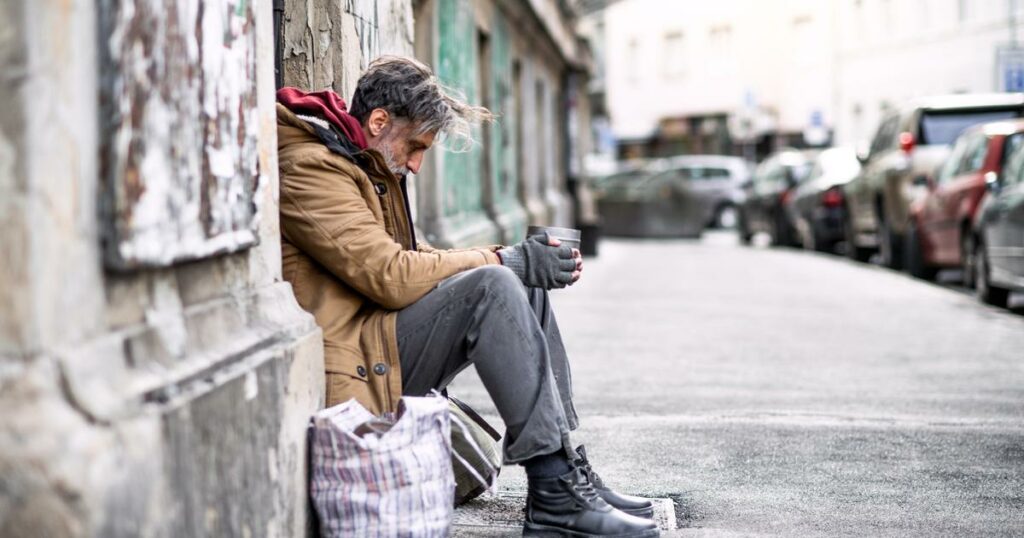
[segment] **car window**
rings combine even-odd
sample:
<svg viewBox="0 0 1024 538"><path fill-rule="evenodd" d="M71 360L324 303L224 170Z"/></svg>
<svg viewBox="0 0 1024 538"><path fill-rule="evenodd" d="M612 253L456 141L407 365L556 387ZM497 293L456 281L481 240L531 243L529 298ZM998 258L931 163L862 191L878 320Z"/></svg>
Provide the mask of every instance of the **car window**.
<svg viewBox="0 0 1024 538"><path fill-rule="evenodd" d="M1005 178L1010 175L1010 164L1014 157L1022 151L1021 148L1024 148L1024 132L1015 132L1007 137L1002 143L1002 169L998 171L1000 176Z"/></svg>
<svg viewBox="0 0 1024 538"><path fill-rule="evenodd" d="M812 166L812 162L806 162L799 165L793 166L791 172L792 176L797 183L802 183L808 179L809 177Z"/></svg>
<svg viewBox="0 0 1024 538"><path fill-rule="evenodd" d="M939 184L945 183L949 181L958 174L962 162L967 148L971 140L967 137L960 137L956 142L951 152L940 168L938 175L936 179Z"/></svg>
<svg viewBox="0 0 1024 538"><path fill-rule="evenodd" d="M808 175L808 180L815 180L821 177L825 172L825 167L823 161L826 159L820 158L816 159Z"/></svg>
<svg viewBox="0 0 1024 538"><path fill-rule="evenodd" d="M870 155L875 155L883 151L892 147L898 123L898 116L893 115L883 120L872 142L870 150Z"/></svg>
<svg viewBox="0 0 1024 538"><path fill-rule="evenodd" d="M701 167L687 167L680 170L687 179L699 181L706 180L724 179L730 177L729 170L723 168Z"/></svg>
<svg viewBox="0 0 1024 538"><path fill-rule="evenodd" d="M1024 133L1016 133L1008 137L1004 143L1004 152L1003 167L1001 175L1001 180L1004 185L1020 183L1022 174L1024 174Z"/></svg>
<svg viewBox="0 0 1024 538"><path fill-rule="evenodd" d="M987 108L972 110L959 110L925 111L921 121L921 134L919 144L940 144L947 145L952 144L962 132L973 125L997 121L1002 121L1020 117L1022 112L1021 107L1013 107L1009 108Z"/></svg>
<svg viewBox="0 0 1024 538"><path fill-rule="evenodd" d="M984 134L979 133L969 138L971 139L966 147L961 165L957 175L980 171L983 167L988 147L988 139Z"/></svg>

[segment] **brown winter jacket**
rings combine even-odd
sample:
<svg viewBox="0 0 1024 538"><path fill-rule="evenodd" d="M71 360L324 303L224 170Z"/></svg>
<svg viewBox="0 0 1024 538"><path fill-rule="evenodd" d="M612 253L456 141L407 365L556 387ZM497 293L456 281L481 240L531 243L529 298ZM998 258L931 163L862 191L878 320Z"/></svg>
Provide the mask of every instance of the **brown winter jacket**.
<svg viewBox="0 0 1024 538"><path fill-rule="evenodd" d="M483 265L501 263L495 252L498 246L460 250L436 250L421 243L417 248L400 179L389 171L380 153L369 149L353 154L334 144L330 150L323 139L324 132L277 104L283 277L292 284L300 306L312 313L323 330L327 378L326 395L328 407L354 398L374 414L396 410L402 387L395 326L397 311L417 301L448 276Z"/></svg>

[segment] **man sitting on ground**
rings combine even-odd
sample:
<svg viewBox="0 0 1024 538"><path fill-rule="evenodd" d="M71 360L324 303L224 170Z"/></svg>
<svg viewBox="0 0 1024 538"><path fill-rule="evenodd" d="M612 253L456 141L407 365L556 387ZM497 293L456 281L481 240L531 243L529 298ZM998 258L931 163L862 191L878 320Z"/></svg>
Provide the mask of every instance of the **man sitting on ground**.
<svg viewBox="0 0 1024 538"><path fill-rule="evenodd" d="M530 237L515 246L438 250L416 240L406 193L406 175L418 172L425 153L442 134L455 142L468 141L472 123L491 118L487 110L468 105L444 89L427 66L409 58L387 57L373 62L357 83L350 113L334 92L305 93L291 87L278 91L278 117L283 271L301 305L314 315L324 334L328 407L354 398L375 414L395 410L401 395L421 396L443 388L461 371L473 363L506 426L504 462L524 464L529 479L525 533L570 533L574 536L658 536L649 500L620 495L604 487L591 469L582 450L572 453L568 434L578 423L571 397L569 366L546 290L565 287L578 279L583 265L578 252L545 237Z"/></svg>

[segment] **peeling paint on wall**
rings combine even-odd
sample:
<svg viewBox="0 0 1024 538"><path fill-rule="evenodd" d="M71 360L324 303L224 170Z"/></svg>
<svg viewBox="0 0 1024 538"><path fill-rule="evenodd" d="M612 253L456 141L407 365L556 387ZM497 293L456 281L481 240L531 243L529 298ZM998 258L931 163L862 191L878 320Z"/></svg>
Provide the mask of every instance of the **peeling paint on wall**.
<svg viewBox="0 0 1024 538"><path fill-rule="evenodd" d="M377 0L346 0L345 11L355 19L355 26L359 41L361 53L361 69L365 69L370 61L380 55L379 19L378 4Z"/></svg>
<svg viewBox="0 0 1024 538"><path fill-rule="evenodd" d="M258 171L256 76L256 37L254 14L256 0L101 0L100 18L102 66L103 141L101 172L104 183L105 248L108 266L121 269L143 266L161 266L245 248L256 243Z"/></svg>

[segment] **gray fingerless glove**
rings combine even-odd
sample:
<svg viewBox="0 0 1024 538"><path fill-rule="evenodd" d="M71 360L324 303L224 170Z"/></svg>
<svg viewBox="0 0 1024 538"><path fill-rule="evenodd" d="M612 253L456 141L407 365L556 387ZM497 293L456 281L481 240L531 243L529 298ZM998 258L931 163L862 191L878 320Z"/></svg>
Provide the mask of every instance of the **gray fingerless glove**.
<svg viewBox="0 0 1024 538"><path fill-rule="evenodd" d="M576 267L576 262L573 258L571 249L567 246L549 246L547 235L539 235L530 237L516 245L500 249L498 253L503 265L511 269L526 286L543 288L547 290L564 287L571 283L572 275Z"/></svg>

